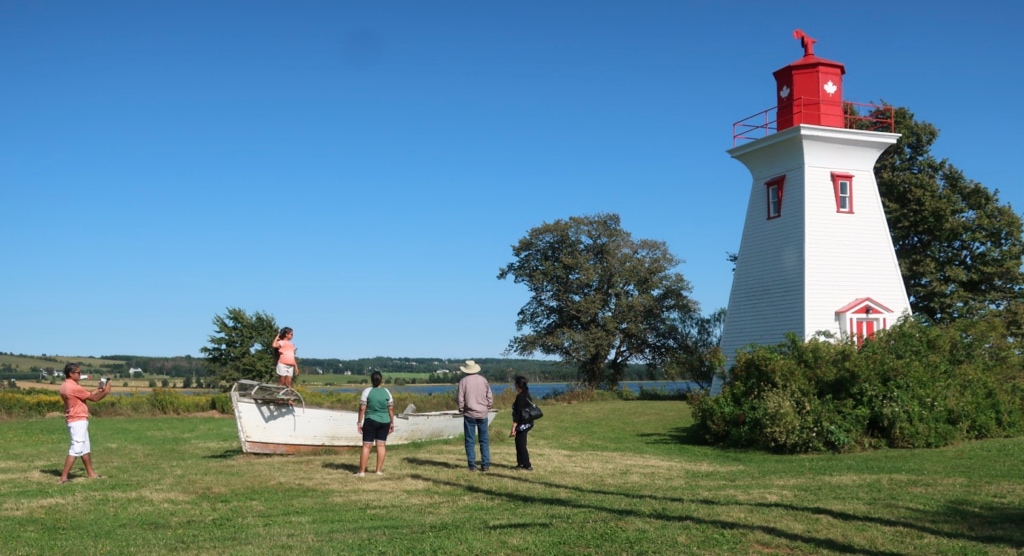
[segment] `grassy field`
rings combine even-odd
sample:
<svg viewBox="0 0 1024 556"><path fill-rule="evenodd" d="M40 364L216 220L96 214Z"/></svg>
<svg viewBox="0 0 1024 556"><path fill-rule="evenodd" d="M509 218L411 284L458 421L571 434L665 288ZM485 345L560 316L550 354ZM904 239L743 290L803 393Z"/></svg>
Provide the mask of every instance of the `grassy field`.
<svg viewBox="0 0 1024 556"><path fill-rule="evenodd" d="M294 384L308 388L353 387L370 386L370 376L344 375L314 375L300 374ZM139 389L143 391L148 390L151 381L155 381L159 387L166 378L173 387L180 387L184 382L184 377L170 377L162 375L148 375L143 378L114 378L113 383L116 390L124 388L134 390ZM387 375L388 381L384 386L391 386L396 378L402 378L407 381L416 380L416 384L449 384L444 382L432 383L429 374L405 373L393 373ZM96 367L83 367L83 371L89 371L90 378L81 380L83 385L90 388L94 388L102 377L111 374ZM46 388L51 383L49 379L43 380L33 379L17 381L20 387L27 388ZM63 380L63 374L61 373L51 381L58 388ZM49 367L56 367L55 363L49 362ZM33 363L37 368L41 363ZM30 369L26 364L24 371ZM59 370L63 370L63 362ZM95 362L100 360L93 360L94 364L98 366ZM271 380L276 383L276 378ZM454 388L456 384L450 384Z"/></svg>
<svg viewBox="0 0 1024 556"><path fill-rule="evenodd" d="M304 388L359 387L370 385L370 376L333 376L329 378L319 375L300 375L295 384ZM148 391L151 381L155 381L158 386L162 385L163 381L167 380L172 387L180 387L185 379L181 377L169 377L161 375L150 375L143 378L113 378L113 387L116 392L125 391ZM18 380L18 385L23 388L33 388L58 389L63 381L63 374L51 380ZM101 377L110 374L101 372L93 371L88 379L82 379L81 384L91 389L96 387ZM428 384L427 375L420 375L417 384ZM412 372L404 374L414 375ZM384 386L391 386L390 382ZM454 388L456 384L450 384ZM394 373L400 375L404 373Z"/></svg>
<svg viewBox="0 0 1024 556"><path fill-rule="evenodd" d="M148 392L152 390L149 385L151 380L155 380L159 388L165 378L176 388L180 387L183 381L182 377L161 377L141 379L132 379L116 378L112 379L112 393L137 392ZM62 373L60 377L52 381L46 380L24 380L18 381L19 388L30 389L59 390L64 380ZM82 386L90 390L97 388L100 380L106 374L98 373L93 373L89 378L79 381ZM188 389L192 391L210 391L207 389Z"/></svg>
<svg viewBox="0 0 1024 556"><path fill-rule="evenodd" d="M507 412L500 414L492 430L492 472L468 473L461 439L390 448L384 476L352 477L359 458L357 452L291 457L241 455L233 419L221 417L97 418L91 424L94 464L106 479L87 480L79 463L69 484L56 484L68 442L62 419L0 420L0 552L7 554L344 554L367 553L419 554L1020 554L1024 545L1024 439L986 441L941 449L798 457L722 450L691 444L688 436L689 414L685 403L609 401L544 407L546 416L529 436L535 472L517 472Z"/></svg>
<svg viewBox="0 0 1024 556"><path fill-rule="evenodd" d="M68 362L77 362L81 364L84 369L99 369L102 365L123 364L123 361L112 360L89 357L67 356L54 356L45 359L41 357L0 354L0 366L5 365L9 365L16 370L20 372L28 372L33 368L49 368L63 370L64 365Z"/></svg>

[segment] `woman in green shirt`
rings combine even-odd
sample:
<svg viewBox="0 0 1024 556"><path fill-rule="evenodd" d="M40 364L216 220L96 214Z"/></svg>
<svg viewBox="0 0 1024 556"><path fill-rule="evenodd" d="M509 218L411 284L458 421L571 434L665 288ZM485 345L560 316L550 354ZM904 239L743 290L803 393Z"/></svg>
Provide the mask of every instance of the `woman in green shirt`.
<svg viewBox="0 0 1024 556"><path fill-rule="evenodd" d="M362 436L362 448L359 471L354 475L364 477L371 447L376 442L377 448L376 474L381 476L386 454L386 442L388 434L394 431L394 406L393 398L389 390L381 387L383 377L379 371L374 371L371 375L371 381L372 387L364 389L361 396L357 427Z"/></svg>

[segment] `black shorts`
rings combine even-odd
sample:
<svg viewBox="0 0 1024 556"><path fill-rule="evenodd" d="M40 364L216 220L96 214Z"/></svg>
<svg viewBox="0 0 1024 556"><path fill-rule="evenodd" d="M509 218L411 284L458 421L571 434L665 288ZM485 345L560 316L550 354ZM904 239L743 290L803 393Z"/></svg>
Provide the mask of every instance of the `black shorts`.
<svg viewBox="0 0 1024 556"><path fill-rule="evenodd" d="M372 419L366 418L363 423L362 439L363 443L372 443L375 441L386 442L390 427L390 423L382 423Z"/></svg>

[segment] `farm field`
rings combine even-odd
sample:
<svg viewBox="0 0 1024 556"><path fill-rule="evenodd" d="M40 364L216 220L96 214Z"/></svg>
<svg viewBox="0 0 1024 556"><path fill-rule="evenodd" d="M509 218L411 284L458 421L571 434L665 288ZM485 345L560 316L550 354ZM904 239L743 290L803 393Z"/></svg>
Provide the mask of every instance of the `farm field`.
<svg viewBox="0 0 1024 556"><path fill-rule="evenodd" d="M68 485L56 484L68 445L62 418L0 420L0 516L5 554L338 554L342 553L463 554L1019 554L1024 548L1024 439L989 440L934 450L887 450L846 455L784 456L711 448L690 442L688 406L681 402L605 401L567 405L549 404L529 439L535 472L517 472L508 411L500 413L491 431L493 468L488 474L467 472L462 439L392 447L388 452L384 476L353 477L359 460L357 451L306 456L253 456L240 453L234 419L214 416L94 418L91 425L94 464L105 479L87 480L79 462Z"/></svg>
<svg viewBox="0 0 1024 556"><path fill-rule="evenodd" d="M145 393L153 390L149 385L151 379L126 379L118 378L112 380L112 393ZM18 382L20 387L26 389L38 389L58 391L63 383L63 377L52 382L36 380L23 380ZM89 378L81 380L80 384L91 391L97 388L101 375L96 373ZM167 377L157 376L151 378L159 384L166 378L173 384L182 384L182 377ZM205 392L210 392L213 390L199 389L188 389L188 391ZM124 386L125 382L129 386Z"/></svg>
<svg viewBox="0 0 1024 556"><path fill-rule="evenodd" d="M8 365L19 372L27 372L34 368L47 368L62 369L67 362L78 362L85 368L98 368L103 365L121 365L123 361L112 360L90 357L68 356L32 356L0 354L0 366Z"/></svg>

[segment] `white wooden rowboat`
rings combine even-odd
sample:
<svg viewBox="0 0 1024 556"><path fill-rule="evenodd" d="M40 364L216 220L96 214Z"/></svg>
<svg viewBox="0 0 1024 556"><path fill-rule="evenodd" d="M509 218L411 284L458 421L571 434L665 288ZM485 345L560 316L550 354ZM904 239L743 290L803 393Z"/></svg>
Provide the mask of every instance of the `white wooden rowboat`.
<svg viewBox="0 0 1024 556"><path fill-rule="evenodd" d="M232 386L231 395L242 449L244 453L283 454L350 448L362 445L362 438L357 429L358 412L306 407L301 395L292 388L240 379ZM388 436L387 445L457 437L463 434L463 416L456 411L417 413L411 404L402 414L396 414L395 431ZM488 417L488 425L493 421L498 410L490 410Z"/></svg>

